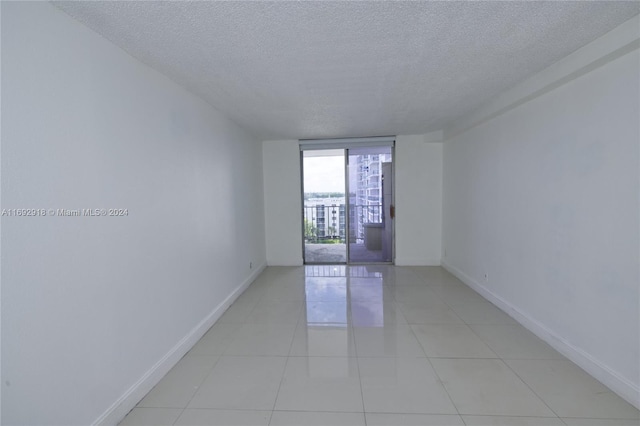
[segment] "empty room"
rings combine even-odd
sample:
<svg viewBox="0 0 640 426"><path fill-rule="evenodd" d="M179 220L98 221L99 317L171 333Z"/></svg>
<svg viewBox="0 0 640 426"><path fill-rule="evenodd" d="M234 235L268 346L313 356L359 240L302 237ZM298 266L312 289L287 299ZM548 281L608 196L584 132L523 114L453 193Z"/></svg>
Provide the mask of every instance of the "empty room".
<svg viewBox="0 0 640 426"><path fill-rule="evenodd" d="M640 414L640 1L1 1L0 6L0 269L0 422L4 425L144 425L639 426Z"/></svg>

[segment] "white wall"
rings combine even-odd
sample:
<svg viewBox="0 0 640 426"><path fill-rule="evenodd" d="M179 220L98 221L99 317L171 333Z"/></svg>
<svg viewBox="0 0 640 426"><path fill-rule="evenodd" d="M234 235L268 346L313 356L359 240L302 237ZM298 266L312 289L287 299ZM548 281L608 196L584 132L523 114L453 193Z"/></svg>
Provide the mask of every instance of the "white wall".
<svg viewBox="0 0 640 426"><path fill-rule="evenodd" d="M2 422L2 387L3 389L1 378L2 354L2 308L1 310L2 302L2 273L1 260L0 262L0 425ZM2 74L2 53L1 55L2 47L2 8L0 4L0 81ZM0 177L1 175L2 153L1 154L2 136L2 108L1 106L2 102L0 102ZM0 215L0 237L2 234L2 219ZM1 181L0 184L0 209L2 208L1 191ZM0 240L0 259L2 258L1 249L2 244ZM1 89L2 85L0 83L0 101L2 98Z"/></svg>
<svg viewBox="0 0 640 426"><path fill-rule="evenodd" d="M484 120L446 140L444 145L443 264L449 269L626 399L638 406L640 344L639 287L639 173L640 59L637 48L627 44L628 40L616 40L621 30L593 43L597 47L609 46L599 55L559 83L552 81L531 98ZM587 46L555 68L555 72L588 54L593 47ZM637 38L637 18L631 29Z"/></svg>
<svg viewBox="0 0 640 426"><path fill-rule="evenodd" d="M282 141L263 141L264 198L265 202L265 228L268 265L293 266L302 264L303 260L302 256L301 181L300 156L298 140L284 140Z"/></svg>
<svg viewBox="0 0 640 426"><path fill-rule="evenodd" d="M419 135L401 135L396 137L395 162L395 186L396 218L395 225L396 247L396 265L440 265L442 240L442 133L435 134Z"/></svg>
<svg viewBox="0 0 640 426"><path fill-rule="evenodd" d="M47 3L2 3L2 208L80 209L85 208L128 208L127 217L2 217L2 424L51 424L80 425L117 422L197 339L265 263L261 145L254 138L200 100Z"/></svg>

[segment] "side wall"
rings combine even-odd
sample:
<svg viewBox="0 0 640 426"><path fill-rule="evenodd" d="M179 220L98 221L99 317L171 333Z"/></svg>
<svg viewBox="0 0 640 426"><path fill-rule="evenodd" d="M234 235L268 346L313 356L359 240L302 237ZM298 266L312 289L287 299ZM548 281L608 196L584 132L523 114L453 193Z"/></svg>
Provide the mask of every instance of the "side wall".
<svg viewBox="0 0 640 426"><path fill-rule="evenodd" d="M303 261L302 250L301 185L300 151L297 140L286 140L282 141L263 141L264 196L265 200L265 228L268 265L290 266L301 265Z"/></svg>
<svg viewBox="0 0 640 426"><path fill-rule="evenodd" d="M637 47L637 19L565 59L545 74L533 78L515 91L534 86L553 73L561 77L523 101L495 113L488 111L487 118L458 131L444 142L443 265L616 392L638 407L640 386L639 241L639 174L640 58ZM572 65L579 70L571 74L565 71ZM630 34L636 41L628 43Z"/></svg>
<svg viewBox="0 0 640 426"><path fill-rule="evenodd" d="M47 3L2 3L2 209L45 209L46 217L2 216L2 424L116 424L208 328L265 264L261 145L256 139L194 96ZM122 217L61 216L57 209L104 209L128 209Z"/></svg>

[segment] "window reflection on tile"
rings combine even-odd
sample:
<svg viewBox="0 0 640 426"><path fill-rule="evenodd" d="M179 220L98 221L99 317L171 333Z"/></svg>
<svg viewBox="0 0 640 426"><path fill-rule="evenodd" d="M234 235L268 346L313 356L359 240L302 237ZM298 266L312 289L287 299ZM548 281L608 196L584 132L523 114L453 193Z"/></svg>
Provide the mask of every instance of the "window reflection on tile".
<svg viewBox="0 0 640 426"><path fill-rule="evenodd" d="M349 282L350 292L352 298L372 300L378 302L382 302L384 294L383 289L383 282L382 278L351 278Z"/></svg>
<svg viewBox="0 0 640 426"><path fill-rule="evenodd" d="M387 267L380 265L359 265L355 266L349 266L349 277L370 278L382 278Z"/></svg>
<svg viewBox="0 0 640 426"><path fill-rule="evenodd" d="M309 277L305 279L305 292L307 301L342 301L346 300L347 280L345 277L333 277L329 278L321 277Z"/></svg>
<svg viewBox="0 0 640 426"><path fill-rule="evenodd" d="M365 327L380 327L384 325L384 287L382 278L351 278L350 285L352 320L354 326Z"/></svg>
<svg viewBox="0 0 640 426"><path fill-rule="evenodd" d="M346 277L347 266L343 265L305 265L305 277Z"/></svg>
<svg viewBox="0 0 640 426"><path fill-rule="evenodd" d="M306 318L308 326L324 326L347 327L348 323L347 312L347 304L346 300L336 302L322 302L306 301Z"/></svg>
<svg viewBox="0 0 640 426"><path fill-rule="evenodd" d="M352 321L354 326L369 327L380 327L385 325L385 311L390 307L385 305L384 268L379 266L353 266L349 267L322 265L313 265L306 268L307 276L305 280L306 308L306 314L307 326L314 327L324 326L339 327L346 327Z"/></svg>
<svg viewBox="0 0 640 426"><path fill-rule="evenodd" d="M382 303L376 303L368 301L351 300L352 318L353 327L383 327L385 323L384 306Z"/></svg>

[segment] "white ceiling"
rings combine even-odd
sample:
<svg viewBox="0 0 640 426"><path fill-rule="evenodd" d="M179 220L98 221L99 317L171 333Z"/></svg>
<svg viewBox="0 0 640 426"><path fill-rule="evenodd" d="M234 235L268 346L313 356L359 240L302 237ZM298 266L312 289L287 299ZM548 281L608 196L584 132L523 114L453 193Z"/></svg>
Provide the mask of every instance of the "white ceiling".
<svg viewBox="0 0 640 426"><path fill-rule="evenodd" d="M415 134L439 130L509 88L607 32L640 12L639 2L253 2L82 2L54 2L58 7L138 58L200 96L261 139L286 139Z"/></svg>

